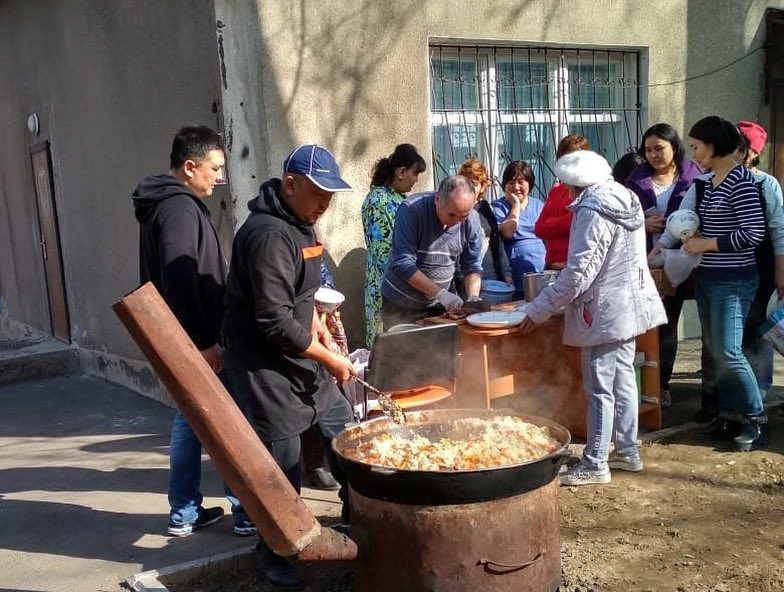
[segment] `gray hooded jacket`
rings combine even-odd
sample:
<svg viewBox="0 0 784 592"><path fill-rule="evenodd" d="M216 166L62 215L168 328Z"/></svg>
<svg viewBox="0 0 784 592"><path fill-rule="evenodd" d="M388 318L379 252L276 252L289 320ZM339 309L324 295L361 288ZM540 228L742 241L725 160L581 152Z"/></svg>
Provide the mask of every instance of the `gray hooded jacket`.
<svg viewBox="0 0 784 592"><path fill-rule="evenodd" d="M554 282L526 307L528 316L537 323L542 322L563 308L565 316L564 343L571 346L588 347L633 338L667 321L664 309L647 266L643 212L636 196L625 187L609 179L584 189L570 206L574 213L571 229L567 265Z"/></svg>

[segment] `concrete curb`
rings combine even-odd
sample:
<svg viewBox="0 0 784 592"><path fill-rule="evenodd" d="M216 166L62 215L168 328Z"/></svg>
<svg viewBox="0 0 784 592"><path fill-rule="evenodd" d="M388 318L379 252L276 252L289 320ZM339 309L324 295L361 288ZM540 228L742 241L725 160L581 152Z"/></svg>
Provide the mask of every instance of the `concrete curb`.
<svg viewBox="0 0 784 592"><path fill-rule="evenodd" d="M169 592L164 582L172 584L180 584L201 577L212 571L220 573L245 570L253 566L256 558L255 545L250 547L227 552L158 569L138 573L133 575L124 582L125 586L134 592Z"/></svg>

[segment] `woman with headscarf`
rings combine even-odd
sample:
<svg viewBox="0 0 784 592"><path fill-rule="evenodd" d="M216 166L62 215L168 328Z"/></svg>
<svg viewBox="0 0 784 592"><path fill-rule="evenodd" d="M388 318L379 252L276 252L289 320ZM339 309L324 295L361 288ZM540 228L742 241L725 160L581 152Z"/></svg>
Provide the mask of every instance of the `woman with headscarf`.
<svg viewBox="0 0 784 592"><path fill-rule="evenodd" d="M752 174L760 190L763 199L766 229L765 240L756 248L756 257L760 280L756 296L750 308L744 331L743 347L756 377L763 402L773 382L773 348L769 341L759 338L757 334L758 329L767 319L767 308L769 299L775 289L779 299L784 298L784 211L781 186L776 178L759 169L759 156L764 148L767 137L767 131L757 123L749 121L741 121L736 124L743 142L736 156L739 163L747 167Z"/></svg>
<svg viewBox="0 0 784 592"><path fill-rule="evenodd" d="M639 202L631 191L613 180L609 164L601 155L590 151L577 151L565 155L556 162L555 172L561 182L568 186L573 214L566 265L557 278L526 306L526 317L520 327L521 332L528 332L564 308L564 344L581 348L583 383L588 406L586 446L580 462L560 476L560 483L569 486L610 483L610 469L638 472L644 468L637 445L638 415L638 399L634 361L636 345L635 338L666 321L664 310L647 265L643 212ZM608 449L614 438L615 450L611 456Z"/></svg>

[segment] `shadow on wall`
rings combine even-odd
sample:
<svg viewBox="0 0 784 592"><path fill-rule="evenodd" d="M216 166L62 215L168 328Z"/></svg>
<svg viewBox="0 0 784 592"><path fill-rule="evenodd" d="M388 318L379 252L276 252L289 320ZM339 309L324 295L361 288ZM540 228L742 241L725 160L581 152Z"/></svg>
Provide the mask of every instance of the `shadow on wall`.
<svg viewBox="0 0 784 592"><path fill-rule="evenodd" d="M365 347L365 326L364 297L366 254L365 248L355 248L345 255L339 266L325 250L324 257L327 265L335 280L336 289L342 292L346 298L345 302L341 307L341 318L348 338L349 351Z"/></svg>
<svg viewBox="0 0 784 592"><path fill-rule="evenodd" d="M764 11L759 9L758 3L734 1L724 8L723 21L737 23L731 27L722 27L720 36L716 32L711 20L705 18L706 4L692 2L688 3L688 12L686 80L670 87L674 89L684 88L684 111L691 119L684 122L685 132L700 118L711 115L719 115L729 120L748 119L766 121L760 115L763 102L761 78L764 64L765 20ZM750 24L755 25L753 37L746 43L746 32ZM671 80L651 80L651 85L665 83Z"/></svg>

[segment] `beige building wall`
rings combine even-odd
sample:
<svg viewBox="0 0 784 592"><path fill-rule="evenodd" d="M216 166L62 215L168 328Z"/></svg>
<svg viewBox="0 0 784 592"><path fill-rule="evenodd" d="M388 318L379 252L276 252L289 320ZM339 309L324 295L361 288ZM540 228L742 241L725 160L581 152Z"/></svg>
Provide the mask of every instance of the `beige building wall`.
<svg viewBox="0 0 784 592"><path fill-rule="evenodd" d="M468 0L379 2L372 0L333 3L314 0L282 4L263 0L238 2L218 0L215 8L225 46L226 83L224 90L227 124L235 140L230 159L232 194L239 206L235 213L239 225L248 214L243 205L265 178L278 174L288 150L302 142L321 142L334 151L354 192L338 195L317 227L335 264L337 286L348 295L343 317L353 343L361 342L363 328L364 242L359 211L368 187L372 164L402 142L413 142L428 161L431 150L429 106L429 42L458 41L466 45L527 45L638 49L642 57L641 81L643 89L642 129L659 121L669 122L685 136L689 126L702 116L716 113L732 120L751 118L766 123L770 117L763 103L764 11L767 6L784 6L784 2L729 0L717 3L707 0L644 2L637 0L545 0L529 2L490 2ZM433 177L430 169L414 190L433 189Z"/></svg>
<svg viewBox="0 0 784 592"><path fill-rule="evenodd" d="M72 342L80 348L85 367L145 391L155 390L156 382L150 371L126 362L144 359L111 310L111 305L138 284L138 225L133 214L130 194L143 176L167 172L172 138L179 125L199 122L218 127L221 123L219 73L212 1L30 2L26 0L3 0L0 9L0 181L0 313L34 328L49 331L49 318L30 155L30 147L46 141L51 145L53 174ZM215 220L222 226L224 238L229 241L233 229L218 194L212 202ZM37 112L41 131L35 136L26 129L27 116ZM228 190L221 193L228 203Z"/></svg>
<svg viewBox="0 0 784 592"><path fill-rule="evenodd" d="M137 230L129 195L142 176L166 171L172 134L181 124L199 122L223 128L229 148L229 186L209 202L225 245L247 214L246 204L266 178L278 174L289 149L302 142L321 142L335 152L354 191L337 196L319 226L339 288L349 296L343 314L353 347L362 343L365 252L359 212L374 162L402 142L412 142L430 162L429 44L435 42L637 49L642 55L643 127L665 120L683 132L700 117L713 113L771 123L763 98L764 12L769 5L784 8L784 0L660 0L559 0L501 1L447 0L380 2L373 0L274 2L267 0L139 0L51 2L4 0L0 7L0 199L0 314L45 331L49 323L29 148L43 141L50 141L72 340L84 353L90 368L112 379L128 375L145 391L156 381L137 364L142 357L110 310L111 304L138 283ZM32 111L40 116L40 134L30 135L24 124ZM431 169L414 190L433 189Z"/></svg>

